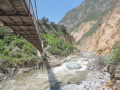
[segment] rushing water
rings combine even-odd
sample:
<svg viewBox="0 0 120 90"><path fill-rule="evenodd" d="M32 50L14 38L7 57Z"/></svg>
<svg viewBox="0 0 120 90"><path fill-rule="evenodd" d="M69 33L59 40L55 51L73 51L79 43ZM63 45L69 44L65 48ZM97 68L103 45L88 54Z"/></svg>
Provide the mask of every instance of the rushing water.
<svg viewBox="0 0 120 90"><path fill-rule="evenodd" d="M23 74L14 76L14 77L8 80L1 82L0 85L2 85L2 86L1 90L50 90L52 86L53 88L54 86L59 87L65 85L69 82L75 84L76 84L81 81L86 79L86 76L88 72L86 69L87 69L87 64L93 60L94 60L94 58L86 57L88 58L84 57L75 57L77 58L73 58L70 60L75 60L77 62L81 64L82 68L80 69L75 70L71 70L66 67L66 62L61 65L62 66L55 67L51 69L45 69L35 70L28 73ZM89 59L89 61L87 60L86 62L86 59Z"/></svg>

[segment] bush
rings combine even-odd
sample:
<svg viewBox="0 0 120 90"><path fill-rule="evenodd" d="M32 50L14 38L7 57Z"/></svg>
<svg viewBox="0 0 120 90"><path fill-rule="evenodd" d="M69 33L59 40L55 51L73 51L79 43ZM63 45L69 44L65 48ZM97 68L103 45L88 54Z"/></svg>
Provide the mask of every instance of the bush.
<svg viewBox="0 0 120 90"><path fill-rule="evenodd" d="M107 56L104 55L104 60L107 64L108 63L112 62L114 55L114 54L115 53L111 52L112 53Z"/></svg>
<svg viewBox="0 0 120 90"><path fill-rule="evenodd" d="M3 58L4 62L4 66L11 68L14 67L14 60L11 58L7 56L4 56Z"/></svg>
<svg viewBox="0 0 120 90"><path fill-rule="evenodd" d="M120 62L118 62L118 65L120 65Z"/></svg>
<svg viewBox="0 0 120 90"><path fill-rule="evenodd" d="M52 47L47 50L54 55L61 55L62 51L62 50L55 47Z"/></svg>
<svg viewBox="0 0 120 90"><path fill-rule="evenodd" d="M36 52L35 46L34 48L31 44L27 43L25 44L24 44L23 48L26 54L27 53L29 55L33 55L31 54L36 55L37 55L37 50Z"/></svg>
<svg viewBox="0 0 120 90"><path fill-rule="evenodd" d="M10 34L10 29L7 28L2 26L0 22L0 39L2 39L9 34Z"/></svg>
<svg viewBox="0 0 120 90"><path fill-rule="evenodd" d="M37 56L37 52L35 48L29 43L25 40L15 35L11 34L5 34L4 38L0 39L0 52L1 56L4 60L4 63L6 67L14 67L15 65L14 66L14 61L15 61L19 64L21 65L22 63L22 61L32 60L32 59L34 60L38 60ZM33 59L33 57L31 58L32 54L34 57Z"/></svg>
<svg viewBox="0 0 120 90"><path fill-rule="evenodd" d="M25 41L22 39L19 39L12 41L11 45L12 44L15 48L16 46L19 47L21 49L22 49L24 44L25 44Z"/></svg>
<svg viewBox="0 0 120 90"><path fill-rule="evenodd" d="M120 57L120 48L118 48L114 51L114 55L113 60L114 61Z"/></svg>
<svg viewBox="0 0 120 90"><path fill-rule="evenodd" d="M44 41L43 45L44 43L45 45L44 46L50 45L51 47L51 49L50 47L48 51L53 54L55 55L59 55L66 56L73 52L74 48L72 45L72 44L64 42L64 40L62 39L60 39L56 37L55 36L53 33L50 33L46 34L42 34L42 38ZM63 55L63 53L64 53L64 54Z"/></svg>
<svg viewBox="0 0 120 90"><path fill-rule="evenodd" d="M118 44L115 48L114 46L114 51L110 53L112 54L107 55L109 56L104 56L104 60L109 63L112 62L115 64L120 64L120 45Z"/></svg>

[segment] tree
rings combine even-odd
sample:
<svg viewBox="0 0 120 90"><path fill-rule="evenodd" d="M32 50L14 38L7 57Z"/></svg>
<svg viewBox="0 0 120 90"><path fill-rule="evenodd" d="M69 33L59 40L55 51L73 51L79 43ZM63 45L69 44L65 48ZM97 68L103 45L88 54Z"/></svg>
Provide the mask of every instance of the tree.
<svg viewBox="0 0 120 90"><path fill-rule="evenodd" d="M43 24L48 24L49 23L49 19L44 17L41 19L41 20Z"/></svg>
<svg viewBox="0 0 120 90"><path fill-rule="evenodd" d="M60 27L63 33L67 33L67 27L63 25L60 26Z"/></svg>
<svg viewBox="0 0 120 90"><path fill-rule="evenodd" d="M54 22L50 22L50 24L56 31L58 26L54 23Z"/></svg>

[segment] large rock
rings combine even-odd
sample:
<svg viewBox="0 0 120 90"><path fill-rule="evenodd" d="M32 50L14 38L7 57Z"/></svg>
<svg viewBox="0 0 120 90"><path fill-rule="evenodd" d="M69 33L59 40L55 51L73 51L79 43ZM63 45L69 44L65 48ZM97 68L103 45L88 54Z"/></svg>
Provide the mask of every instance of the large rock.
<svg viewBox="0 0 120 90"><path fill-rule="evenodd" d="M66 67L70 69L78 69L82 68L80 64L76 62L72 61L68 62L67 61Z"/></svg>
<svg viewBox="0 0 120 90"><path fill-rule="evenodd" d="M85 88L82 86L73 84L70 84L66 85L60 88L59 90L83 90Z"/></svg>
<svg viewBox="0 0 120 90"><path fill-rule="evenodd" d="M117 80L114 86L113 85L113 90L120 90L120 80Z"/></svg>

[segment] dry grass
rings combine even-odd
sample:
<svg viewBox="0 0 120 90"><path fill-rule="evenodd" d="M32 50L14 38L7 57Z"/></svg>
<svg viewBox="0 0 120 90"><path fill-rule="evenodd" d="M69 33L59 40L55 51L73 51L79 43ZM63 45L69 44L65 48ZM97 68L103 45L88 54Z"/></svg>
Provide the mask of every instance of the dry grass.
<svg viewBox="0 0 120 90"><path fill-rule="evenodd" d="M109 82L105 84L105 88L106 88L110 89L112 86L112 81L110 80Z"/></svg>

